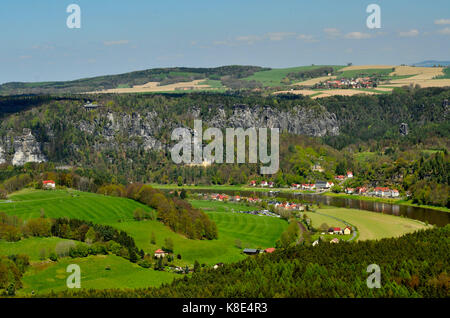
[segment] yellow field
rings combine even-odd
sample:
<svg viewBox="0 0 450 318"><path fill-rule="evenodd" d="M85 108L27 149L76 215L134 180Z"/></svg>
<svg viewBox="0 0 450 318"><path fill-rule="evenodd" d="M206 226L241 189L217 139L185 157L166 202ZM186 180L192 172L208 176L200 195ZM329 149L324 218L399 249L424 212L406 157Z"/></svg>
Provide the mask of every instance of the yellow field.
<svg viewBox="0 0 450 318"><path fill-rule="evenodd" d="M143 85L136 85L131 88L121 88L109 89L90 93L133 93L156 92L163 92L179 90L206 89L212 89L210 85L204 84L199 84L200 82L204 82L204 78L199 80L195 80L190 82L182 82L161 86L159 86L159 82L149 82Z"/></svg>

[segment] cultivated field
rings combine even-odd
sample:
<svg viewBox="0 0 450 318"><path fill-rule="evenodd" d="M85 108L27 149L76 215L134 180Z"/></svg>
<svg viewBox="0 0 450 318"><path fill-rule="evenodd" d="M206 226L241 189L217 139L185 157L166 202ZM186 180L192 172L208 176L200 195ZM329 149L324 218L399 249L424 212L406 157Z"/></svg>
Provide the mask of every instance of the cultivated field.
<svg viewBox="0 0 450 318"><path fill-rule="evenodd" d="M425 224L415 220L384 214L359 210L342 208L320 208L318 212L341 219L357 227L359 234L358 240L380 239L390 237L397 237L407 233L413 232L417 230L428 228Z"/></svg>

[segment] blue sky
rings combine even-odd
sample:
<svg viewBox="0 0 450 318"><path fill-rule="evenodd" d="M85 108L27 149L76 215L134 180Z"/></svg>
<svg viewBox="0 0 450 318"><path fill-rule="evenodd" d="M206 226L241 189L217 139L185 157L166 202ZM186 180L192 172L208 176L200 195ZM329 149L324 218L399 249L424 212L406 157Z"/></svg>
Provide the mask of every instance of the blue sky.
<svg viewBox="0 0 450 318"><path fill-rule="evenodd" d="M113 0L1 0L0 5L0 33L2 46L0 50L0 83L15 81L42 81L65 80L109 74L114 74L156 67L184 66L199 67L210 67L234 64L282 67L316 64L391 64L412 63L424 60L450 60L450 0L421 1L403 0L362 1L358 0L337 1L333 0L298 1L288 0L277 1L259 0L170 0L166 1L138 0L117 1ZM373 2L381 7L381 29L368 29L366 25L366 7ZM81 29L69 29L66 25L66 7L73 2L81 7Z"/></svg>

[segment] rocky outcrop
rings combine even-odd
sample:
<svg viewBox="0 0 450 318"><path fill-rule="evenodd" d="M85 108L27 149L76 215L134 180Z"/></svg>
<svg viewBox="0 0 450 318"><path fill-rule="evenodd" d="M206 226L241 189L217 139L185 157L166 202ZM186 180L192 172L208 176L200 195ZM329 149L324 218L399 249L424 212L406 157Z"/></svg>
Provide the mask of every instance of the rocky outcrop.
<svg viewBox="0 0 450 318"><path fill-rule="evenodd" d="M23 131L23 135L18 138L14 139L14 155L12 159L12 165L23 165L28 162L42 162L46 161L46 157L42 153L40 144L32 134L30 129L24 128Z"/></svg>
<svg viewBox="0 0 450 318"><path fill-rule="evenodd" d="M209 107L207 114L204 114L207 124L212 127L223 128L229 127L232 128L240 127L245 128L256 127L279 128L280 131L298 135L304 135L320 137L327 135L339 135L339 129L338 122L335 114L327 112L323 106L316 106L315 108L297 107L290 110L281 110L265 106L258 106L236 105L232 107L231 114L227 115L226 110L222 107Z"/></svg>

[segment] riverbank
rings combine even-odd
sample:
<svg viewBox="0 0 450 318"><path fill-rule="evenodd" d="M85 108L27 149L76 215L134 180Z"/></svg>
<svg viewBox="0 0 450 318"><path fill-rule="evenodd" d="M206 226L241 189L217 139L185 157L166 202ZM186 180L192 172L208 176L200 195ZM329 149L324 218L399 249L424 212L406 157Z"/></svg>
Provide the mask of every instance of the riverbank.
<svg viewBox="0 0 450 318"><path fill-rule="evenodd" d="M341 193L326 192L319 195L322 195L335 197L344 198L368 201L375 202L392 204L424 208L436 210L444 212L450 212L450 208L427 205L422 205L413 203L412 200L396 199L383 198L366 196L354 195Z"/></svg>

